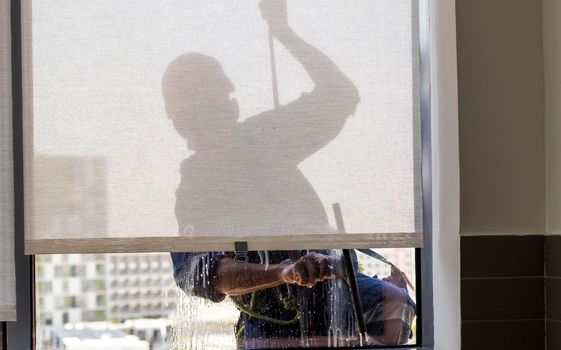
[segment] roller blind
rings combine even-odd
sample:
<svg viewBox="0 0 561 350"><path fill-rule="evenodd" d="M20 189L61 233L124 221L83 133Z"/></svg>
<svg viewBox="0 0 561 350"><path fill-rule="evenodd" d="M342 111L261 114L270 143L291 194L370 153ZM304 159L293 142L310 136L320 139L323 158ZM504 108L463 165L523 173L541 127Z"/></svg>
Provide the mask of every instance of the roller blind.
<svg viewBox="0 0 561 350"><path fill-rule="evenodd" d="M13 149L12 132L11 53L10 2L6 0L0 0L0 285L0 321L13 321L16 317L15 276L14 253L14 211L13 170Z"/></svg>
<svg viewBox="0 0 561 350"><path fill-rule="evenodd" d="M418 68L418 12L415 0L288 1L288 27L283 20L281 1L260 9L260 1L194 0L137 1L28 1L24 1L24 68L26 253L40 253L232 250L235 241L247 241L250 249L276 249L421 246L422 240L420 133ZM337 227L333 207L336 202L341 209L345 228Z"/></svg>

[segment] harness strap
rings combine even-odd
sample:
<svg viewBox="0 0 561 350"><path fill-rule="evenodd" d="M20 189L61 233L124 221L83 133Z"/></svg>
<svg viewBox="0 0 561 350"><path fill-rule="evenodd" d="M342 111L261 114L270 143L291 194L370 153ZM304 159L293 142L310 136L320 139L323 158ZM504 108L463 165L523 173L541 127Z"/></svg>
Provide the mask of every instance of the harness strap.
<svg viewBox="0 0 561 350"><path fill-rule="evenodd" d="M301 317L301 313L296 302L293 300L282 300L285 309L295 311L295 316L290 320L281 320L265 315L259 313L254 310L255 304L256 292L253 292L251 296L250 303L247 307L241 300L241 298L233 297L230 298L233 302L236 307L240 312L244 313L253 318L272 323L277 325L284 326L289 326L295 324L299 321ZM242 334L246 324L241 325L241 326L236 334L236 338L240 338Z"/></svg>

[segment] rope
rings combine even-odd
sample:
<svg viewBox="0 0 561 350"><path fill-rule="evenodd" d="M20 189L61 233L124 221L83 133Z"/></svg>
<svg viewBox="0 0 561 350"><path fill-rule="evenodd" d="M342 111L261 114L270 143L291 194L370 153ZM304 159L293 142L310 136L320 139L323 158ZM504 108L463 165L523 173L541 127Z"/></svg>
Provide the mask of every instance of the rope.
<svg viewBox="0 0 561 350"><path fill-rule="evenodd" d="M253 310L254 303L256 292L253 292L250 303L250 307L248 307L236 298L231 298L234 304L239 311L244 313L251 317L268 322L278 325L285 326L293 325L299 321L301 314L297 307L295 302L290 300L283 300L284 307L288 310L292 310L296 312L294 317L290 320L281 320L265 315L259 313Z"/></svg>
<svg viewBox="0 0 561 350"><path fill-rule="evenodd" d="M288 298L280 299L283 305L286 310L291 310L295 311L295 316L290 320L281 320L265 315L259 313L254 310L256 297L257 292L253 292L250 299L249 307L243 304L242 300L237 298L231 297L231 299L236 307L239 311L246 314L251 317L264 321L272 323L276 325L284 326L288 326L296 324L301 318L301 313L298 306L298 302L294 296ZM241 325L235 335L236 339L240 339L242 335L245 328L245 324Z"/></svg>

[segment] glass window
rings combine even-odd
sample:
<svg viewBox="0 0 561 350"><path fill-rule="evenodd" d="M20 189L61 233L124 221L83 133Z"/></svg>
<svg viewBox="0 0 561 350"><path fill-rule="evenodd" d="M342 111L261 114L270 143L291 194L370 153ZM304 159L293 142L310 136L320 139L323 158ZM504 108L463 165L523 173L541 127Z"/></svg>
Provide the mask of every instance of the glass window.
<svg viewBox="0 0 561 350"><path fill-rule="evenodd" d="M224 348L235 347L239 319L244 313L228 298L218 303L194 296L189 288L178 288L171 272L173 265L166 252L155 261L146 254L136 254L128 261L129 255L88 254L84 255L40 255L36 257L36 325L38 349L61 349L73 338L73 350L100 340L113 344L107 348L117 349L121 346L129 348L146 348L149 343L152 349L170 348ZM403 270L415 287L415 261L413 249L394 249L404 253L393 255L391 250L378 250ZM357 271L367 276L378 275L381 279L393 271L385 264L376 262L358 253ZM346 339L345 328L332 328L329 333L332 346ZM310 340L300 340L299 344L290 343L289 339L283 339L283 346L314 346ZM412 336L406 343L415 345L417 334L415 319L410 325ZM15 27L19 27L19 3L13 2L15 15L12 19ZM313 312L300 315L299 322L303 324L316 317ZM21 67L15 71L16 83L21 81ZM343 315L350 315L352 308L347 304L343 310ZM409 297L415 302L416 295L413 289L409 288ZM84 213L96 212L91 205L87 204ZM13 38L16 46L20 39L17 32ZM344 283L334 283L334 287L344 287ZM269 339L265 338L263 346L270 345ZM28 315L23 315L24 325L29 319ZM152 200L154 196L145 195L145 200ZM53 223L53 228L62 227L59 223ZM148 276L158 270L159 276ZM16 54L15 67L20 63ZM22 101L16 90L16 100ZM60 16L60 11L54 11L55 16ZM82 226L91 229L94 225ZM138 48L144 49L145 42ZM94 261L85 267L81 265ZM316 294L311 292L311 300ZM24 260L20 254L20 263ZM331 296L340 295L335 292Z"/></svg>
<svg viewBox="0 0 561 350"><path fill-rule="evenodd" d="M72 342L72 349L88 349L103 343L107 348L120 349L126 338L141 348L162 349L234 349L241 344L250 348L341 346L358 345L354 313L344 278L337 277L315 284L313 288L277 286L226 298L211 295L210 288L205 292L199 289L212 284L212 265L209 260L207 266L191 267L198 275L190 277L192 282L174 278L173 264L169 253L148 253L144 254L107 254L92 260L91 255L76 255L72 258L52 256L44 260L42 255L37 256L36 281L37 343L39 349L62 349ZM356 274L367 328L377 344L416 344L417 334L415 313L416 283L415 249L409 248L365 250L365 252L356 251ZM89 279L84 274L69 281L64 273L53 275L48 283L44 281L47 271L56 270L68 271L64 262L73 261L69 271L90 269L106 271L103 278ZM258 267L274 269L277 264L274 260L276 252L249 252L259 259ZM402 270L400 275L388 264L373 257L377 253ZM401 334L384 334L384 329L400 330ZM245 283L251 280L251 273L247 275L236 282ZM67 288L47 288L65 283L70 282ZM333 274L341 273L338 266L331 266ZM77 295L72 293L73 287L81 292ZM110 269L109 265L123 268ZM292 261L281 262L287 265Z"/></svg>

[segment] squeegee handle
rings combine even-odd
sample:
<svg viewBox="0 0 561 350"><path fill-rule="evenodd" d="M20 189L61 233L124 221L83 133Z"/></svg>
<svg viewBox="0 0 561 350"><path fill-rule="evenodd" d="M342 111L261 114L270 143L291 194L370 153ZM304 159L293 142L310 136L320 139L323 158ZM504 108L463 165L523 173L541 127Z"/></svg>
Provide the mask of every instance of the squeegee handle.
<svg viewBox="0 0 561 350"><path fill-rule="evenodd" d="M352 262L350 249L343 249L342 263L343 270L345 274L345 278L350 290L354 313L356 318L358 329L361 336L365 340L367 335L366 330L366 324L364 318L363 309L360 297L358 286L354 269ZM342 215L341 207L339 203L334 203L333 206L334 214L339 234L345 234L346 231Z"/></svg>
<svg viewBox="0 0 561 350"><path fill-rule="evenodd" d="M346 277L346 281L349 287L351 295L351 299L355 315L356 316L359 333L365 337L366 335L366 325L363 313L363 309L353 264L352 263L351 254L350 249L343 249L343 258L342 262Z"/></svg>
<svg viewBox="0 0 561 350"><path fill-rule="evenodd" d="M272 34L269 29L268 37L270 57L271 76L272 82L273 103L274 109L278 109L280 103L279 100L278 81L277 76L276 63L274 45L274 39Z"/></svg>

